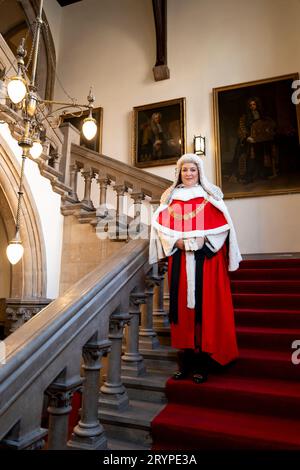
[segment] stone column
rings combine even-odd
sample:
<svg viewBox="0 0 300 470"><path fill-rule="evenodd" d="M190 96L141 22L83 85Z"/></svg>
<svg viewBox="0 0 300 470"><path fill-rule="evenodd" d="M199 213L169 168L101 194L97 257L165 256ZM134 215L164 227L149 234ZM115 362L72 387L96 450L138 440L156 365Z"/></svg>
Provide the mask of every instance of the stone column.
<svg viewBox="0 0 300 470"><path fill-rule="evenodd" d="M142 202L145 198L145 194L141 192L137 192L135 193L131 193L130 196L134 201L134 218L137 218L141 216L141 206Z"/></svg>
<svg viewBox="0 0 300 470"><path fill-rule="evenodd" d="M71 402L74 392L80 388L83 380L78 380L78 382L72 384L60 383L54 383L50 385L46 391L46 394L49 398L49 405L47 409L49 413L48 447L49 450L59 450L67 448L68 430L69 414L72 409Z"/></svg>
<svg viewBox="0 0 300 470"><path fill-rule="evenodd" d="M103 427L99 422L98 415L99 380L101 366L101 361L103 354L109 350L110 346L110 341L104 341L97 343L89 343L83 347L83 355L84 363L82 367L84 371L84 376L82 400L81 418L79 422L75 427L71 439L68 443L68 447L73 449L92 450L100 450L107 449L107 441Z"/></svg>
<svg viewBox="0 0 300 470"><path fill-rule="evenodd" d="M59 171L63 174L63 180L66 185L71 186L69 169L71 164L72 159L71 154L71 148L72 144L80 145L80 131L68 122L63 122L60 127L60 130L63 134L64 138L62 144L62 148L61 150L62 156L59 163L60 165Z"/></svg>
<svg viewBox="0 0 300 470"><path fill-rule="evenodd" d="M76 163L75 163L71 165L70 166L70 185L72 189L70 196L73 198L74 202L79 202L78 196L77 193L77 175L80 169Z"/></svg>
<svg viewBox="0 0 300 470"><path fill-rule="evenodd" d="M164 304L169 304L170 296L169 297L169 292L168 277L165 277L164 284Z"/></svg>
<svg viewBox="0 0 300 470"><path fill-rule="evenodd" d="M127 215L123 213L123 198L128 189L125 185L117 185L113 187L117 194L116 220L116 224L115 237L116 240L126 240L127 238Z"/></svg>
<svg viewBox="0 0 300 470"><path fill-rule="evenodd" d="M130 297L130 308L129 313L131 317L130 323L127 327L126 336L126 349L125 353L122 357L122 372L125 372L126 375L138 376L145 375L146 369L142 355L139 352L139 334L140 312L140 305L145 304L146 300L146 295L143 293L133 293Z"/></svg>
<svg viewBox="0 0 300 470"><path fill-rule="evenodd" d="M88 169L88 170L81 171L85 181L85 186L84 197L81 203L91 210L95 209L93 204L91 200L91 186L92 180L95 176L95 175L92 169Z"/></svg>
<svg viewBox="0 0 300 470"><path fill-rule="evenodd" d="M153 329L153 303L154 287L157 283L159 279L155 276L151 275L151 276L146 277L146 287L145 292L147 301L145 306L143 307L140 332L139 333L140 338L139 342L140 348L149 349L154 349L159 347L159 341L157 335Z"/></svg>
<svg viewBox="0 0 300 470"><path fill-rule="evenodd" d="M96 216L99 217L104 217L106 216L108 211L107 210L106 202L107 188L110 183L110 182L109 178L98 175L97 182L99 184L100 188L100 193L99 206L97 209Z"/></svg>
<svg viewBox="0 0 300 470"><path fill-rule="evenodd" d="M129 236L133 239L137 238L140 235L144 228L145 228L149 229L143 225L141 221L141 214L142 202L145 198L145 194L141 192L137 192L135 193L131 193L130 196L134 201L134 218L132 222L130 223L129 232Z"/></svg>
<svg viewBox="0 0 300 470"><path fill-rule="evenodd" d="M52 167L54 170L59 171L60 163L60 155L57 151L53 151L48 157L48 165Z"/></svg>
<svg viewBox="0 0 300 470"><path fill-rule="evenodd" d="M160 196L154 195L151 198L149 208L150 213L148 217L149 217L149 220L152 220L152 217L157 208L159 207L160 203ZM148 236L150 240L151 228L151 223L148 227Z"/></svg>
<svg viewBox="0 0 300 470"><path fill-rule="evenodd" d="M158 268L159 285L155 287L155 293L154 298L155 304L155 308L153 312L153 321L154 327L165 327L169 326L168 312L164 309L164 294L165 274L168 270L168 266L167 262L161 261Z"/></svg>
<svg viewBox="0 0 300 470"><path fill-rule="evenodd" d="M130 315L127 313L116 313L111 316L110 322L109 339L111 342L111 351L108 358L108 370L106 380L100 391L99 405L109 408L115 408L119 410L127 408L129 401L126 390L121 380L121 365L122 345L123 331L124 327L130 320Z"/></svg>

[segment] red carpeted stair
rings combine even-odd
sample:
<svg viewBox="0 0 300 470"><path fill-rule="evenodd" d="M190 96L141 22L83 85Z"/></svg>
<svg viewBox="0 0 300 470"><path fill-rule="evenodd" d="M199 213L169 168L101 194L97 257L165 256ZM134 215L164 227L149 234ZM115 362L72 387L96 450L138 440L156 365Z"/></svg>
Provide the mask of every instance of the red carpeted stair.
<svg viewBox="0 0 300 470"><path fill-rule="evenodd" d="M294 351L291 346L294 340L300 340L300 259L243 260L240 270L231 274L233 298L240 355L239 360L224 371L211 374L205 384L195 385L190 378L182 381L168 380L166 392L169 403L152 422L153 450L202 450L215 449L300 450L300 365L292 365L291 356Z"/></svg>

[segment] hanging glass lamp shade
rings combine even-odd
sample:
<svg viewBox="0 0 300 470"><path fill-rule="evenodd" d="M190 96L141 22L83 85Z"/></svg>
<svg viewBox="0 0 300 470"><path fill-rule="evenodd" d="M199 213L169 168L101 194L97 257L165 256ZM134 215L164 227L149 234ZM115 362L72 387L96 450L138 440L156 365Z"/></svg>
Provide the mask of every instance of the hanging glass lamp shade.
<svg viewBox="0 0 300 470"><path fill-rule="evenodd" d="M11 101L16 104L20 103L24 98L26 94L27 89L26 88L25 82L22 77L18 76L16 76L11 78L7 86L7 89L8 95Z"/></svg>
<svg viewBox="0 0 300 470"><path fill-rule="evenodd" d="M96 120L91 116L87 117L89 118L84 119L82 130L84 135L87 140L90 140L94 138L97 132L97 127Z"/></svg>

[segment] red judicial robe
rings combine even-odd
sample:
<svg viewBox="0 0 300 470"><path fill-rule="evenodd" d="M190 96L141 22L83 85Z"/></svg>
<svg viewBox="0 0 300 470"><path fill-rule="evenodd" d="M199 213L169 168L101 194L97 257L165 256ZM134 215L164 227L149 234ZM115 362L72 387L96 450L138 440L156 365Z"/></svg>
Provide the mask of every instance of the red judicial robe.
<svg viewBox="0 0 300 470"><path fill-rule="evenodd" d="M195 322L195 308L187 308L187 279L185 257L185 251L181 252L180 272L178 290L178 321L171 324L171 345L175 348L183 349L190 348L209 353L213 359L222 365L227 364L238 357L234 319L234 315L228 270L228 256L226 242L223 246L212 258L205 258L203 266L202 319L200 324ZM176 231L189 232L198 229L200 224L205 233L209 234L211 229L217 229L227 225L226 219L221 211L208 202L198 215L193 212L203 202L203 198L196 198L188 201L173 200L170 207L161 212L158 217L158 223ZM169 256L169 285L171 285L171 277L173 256ZM196 216L189 218L182 218L175 215L188 213Z"/></svg>

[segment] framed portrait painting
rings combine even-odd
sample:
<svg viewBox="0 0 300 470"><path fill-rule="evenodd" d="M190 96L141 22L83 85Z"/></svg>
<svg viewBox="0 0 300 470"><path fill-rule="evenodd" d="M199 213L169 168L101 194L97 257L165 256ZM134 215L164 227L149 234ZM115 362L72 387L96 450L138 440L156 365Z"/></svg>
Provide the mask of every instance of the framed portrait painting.
<svg viewBox="0 0 300 470"><path fill-rule="evenodd" d="M225 198L248 197L300 192L300 161L299 132L299 106L294 98L295 94L295 86L299 77L298 73L286 75L247 83L221 87L213 89L214 117L216 149L217 175L217 184L222 188Z"/></svg>
<svg viewBox="0 0 300 470"><path fill-rule="evenodd" d="M133 139L134 143L133 147L134 161L135 166L141 168L164 165L175 163L182 154L185 153L185 98L180 98L167 101L140 106L134 107L133 111L134 133Z"/></svg>
<svg viewBox="0 0 300 470"><path fill-rule="evenodd" d="M80 111L69 114L62 114L60 117L61 123L65 122L69 122L76 128L80 131L80 145L97 152L102 154L102 135L103 113L103 107L98 107L93 109L92 114L97 123L97 133L95 137L91 140L87 140L84 136L82 132L82 126L84 118L88 117L89 113L89 110Z"/></svg>

